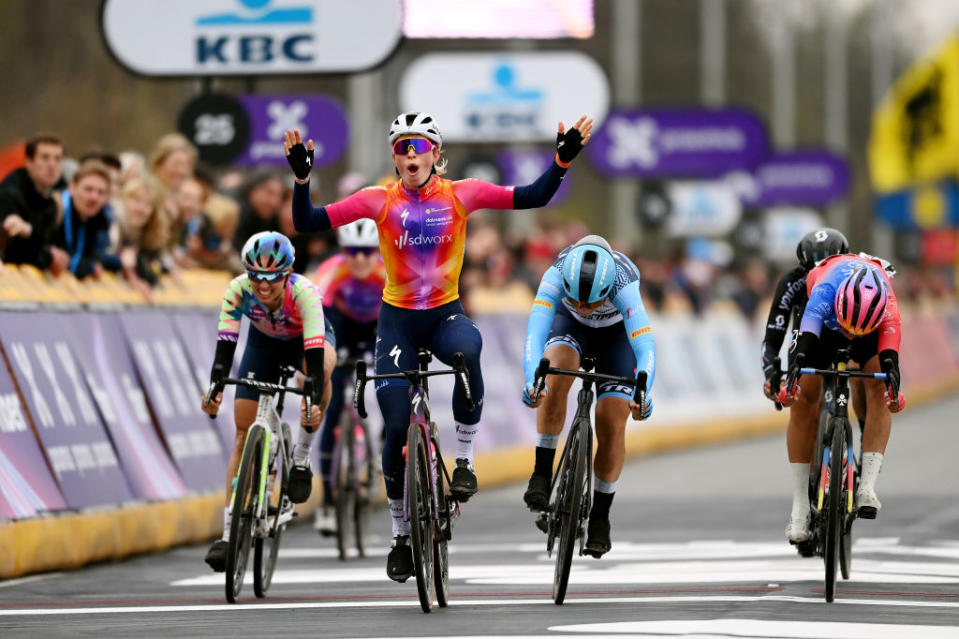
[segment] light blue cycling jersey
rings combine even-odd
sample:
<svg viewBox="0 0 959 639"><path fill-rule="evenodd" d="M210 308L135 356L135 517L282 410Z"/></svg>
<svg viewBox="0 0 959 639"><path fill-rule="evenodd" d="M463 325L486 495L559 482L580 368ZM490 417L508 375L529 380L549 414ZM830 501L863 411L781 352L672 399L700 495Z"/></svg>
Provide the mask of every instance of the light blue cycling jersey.
<svg viewBox="0 0 959 639"><path fill-rule="evenodd" d="M588 327L607 327L622 322L637 362L637 371L647 371L647 394L652 390L656 367L655 346L649 319L640 292L640 271L630 259L621 253L614 251L613 255L616 268L615 280L608 296L599 307L586 317L579 315L564 293L562 273L562 264L572 246L560 253L553 265L546 271L539 285L528 322L524 360L524 371L527 384L533 384L536 368L543 355L546 340L554 321L557 304L563 303L576 321Z"/></svg>

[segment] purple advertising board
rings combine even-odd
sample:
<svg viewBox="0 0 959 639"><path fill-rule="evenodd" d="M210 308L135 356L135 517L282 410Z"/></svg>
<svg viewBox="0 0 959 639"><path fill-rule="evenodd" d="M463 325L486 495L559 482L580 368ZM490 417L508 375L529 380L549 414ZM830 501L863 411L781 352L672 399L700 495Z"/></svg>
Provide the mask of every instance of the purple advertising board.
<svg viewBox="0 0 959 639"><path fill-rule="evenodd" d="M200 388L197 398L205 391L208 384L216 347L217 334L218 312L188 311L177 311L170 315L176 332L185 347L190 364ZM226 450L233 448L235 433L233 406L233 387L228 387L224 392L224 398L217 416L213 421ZM235 373L240 358L235 355L233 364ZM237 354L243 353L238 347Z"/></svg>
<svg viewBox="0 0 959 639"><path fill-rule="evenodd" d="M167 311L122 312L118 314L130 353L157 424L182 478L190 490L204 491L223 487L226 464L226 452L215 427L200 408L200 395L194 374L182 345L174 330Z"/></svg>
<svg viewBox="0 0 959 639"><path fill-rule="evenodd" d="M595 133L586 150L593 165L604 175L616 177L716 177L735 170L750 170L768 154L768 139L764 125L759 117L745 109L689 109L647 109L615 110L610 113L601 128Z"/></svg>
<svg viewBox="0 0 959 639"><path fill-rule="evenodd" d="M130 488L95 403L87 388L69 344L70 338L63 329L64 318L60 314L48 312L13 313L0 313L0 334L13 372L19 382L47 457L68 506L74 509L121 503L132 499Z"/></svg>
<svg viewBox="0 0 959 639"><path fill-rule="evenodd" d="M78 312L70 315L62 324L64 332L70 336L71 346L82 370L82 374L95 400L112 439L124 472L136 497L143 499L171 499L184 496L187 488L160 440L131 360L122 340L122 332L115 314Z"/></svg>
<svg viewBox="0 0 959 639"><path fill-rule="evenodd" d="M501 171L503 184L510 185L526 185L532 183L539 178L553 160L555 154L555 150L505 150L497 154L496 159ZM568 172L556 193L548 204L553 207L560 204L568 198L571 177Z"/></svg>
<svg viewBox="0 0 959 639"><path fill-rule="evenodd" d="M11 519L20 519L33 516L39 512L64 509L66 505L48 466L36 437L30 425L13 380L6 366L0 366L0 518Z"/></svg>
<svg viewBox="0 0 959 639"><path fill-rule="evenodd" d="M743 205L758 208L782 204L791 205L825 206L843 197L849 186L850 173L848 165L842 156L827 150L801 150L803 151L776 152L761 161L753 171L755 189L742 194Z"/></svg>
<svg viewBox="0 0 959 639"><path fill-rule="evenodd" d="M246 149L233 163L242 166L273 165L287 166L283 145L284 132L288 129L297 129L301 132L304 142L311 138L314 142L314 166L318 167L330 164L338 160L344 153L349 139L349 127L347 117L341 106L328 96L308 95L252 95L240 96L239 100L247 112L250 123L250 140Z"/></svg>

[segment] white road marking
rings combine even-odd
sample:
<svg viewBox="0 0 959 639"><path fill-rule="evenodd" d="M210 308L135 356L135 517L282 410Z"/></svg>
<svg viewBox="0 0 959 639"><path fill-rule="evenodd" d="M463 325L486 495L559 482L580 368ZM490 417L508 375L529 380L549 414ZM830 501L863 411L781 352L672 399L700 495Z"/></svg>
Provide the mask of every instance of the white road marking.
<svg viewBox="0 0 959 639"><path fill-rule="evenodd" d="M325 602L280 602L272 603L180 605L126 606L57 608L50 607L19 609L0 608L0 617L65 615L128 614L202 612L224 612L336 608L378 608L401 607L419 608L419 603L410 590L409 598L401 600L340 600ZM774 595L746 596L705 596L604 597L566 598L564 605L631 604L676 604L717 602L726 603L752 603L768 601L822 605L876 606L914 608L959 608L959 601L924 601L869 599L836 599L833 604L826 604L821 597L812 598ZM535 599L523 598L492 599L482 598L457 600L453 591L450 607L523 606L548 606L551 610L555 606L550 598L540 597Z"/></svg>
<svg viewBox="0 0 959 639"><path fill-rule="evenodd" d="M549 627L551 631L579 633L575 636L626 634L638 638L671 637L684 636L699 639L717 639L733 637L774 637L787 639L900 639L904 637L921 637L925 639L955 639L959 634L955 626L907 625L837 622L786 621L725 618L705 620L670 620L583 624Z"/></svg>
<svg viewBox="0 0 959 639"><path fill-rule="evenodd" d="M56 572L52 573L31 576L5 581L0 581L0 588L15 586L62 576L64 574L60 572Z"/></svg>

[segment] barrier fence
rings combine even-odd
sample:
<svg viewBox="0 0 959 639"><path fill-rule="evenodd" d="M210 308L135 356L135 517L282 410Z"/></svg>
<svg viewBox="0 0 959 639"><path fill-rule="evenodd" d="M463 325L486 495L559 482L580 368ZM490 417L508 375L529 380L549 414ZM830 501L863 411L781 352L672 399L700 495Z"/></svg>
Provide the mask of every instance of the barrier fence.
<svg viewBox="0 0 959 639"><path fill-rule="evenodd" d="M186 272L179 281L165 279L152 306L113 276L97 282L79 282L69 277L56 279L35 269L7 267L0 277L0 349L6 366L0 366L0 578L168 547L172 544L203 540L219 532L226 461L233 443L232 393L229 389L220 416L212 421L198 407L215 350L218 305L230 276L214 272ZM628 426L627 446L634 453L782 429L786 419L761 394L762 379L758 362L761 330L733 312L715 312L702 316L652 316L658 359L653 420ZM475 318L484 339L483 364L486 398L477 443L477 472L485 486L528 476L536 437L535 412L520 404L525 315L507 314ZM956 388L959 381L959 308L943 306L905 319L902 358L904 389L911 398ZM450 377L431 381L433 415L446 446L454 446ZM298 419L299 402L287 402L285 418ZM372 390L366 400L378 425Z"/></svg>

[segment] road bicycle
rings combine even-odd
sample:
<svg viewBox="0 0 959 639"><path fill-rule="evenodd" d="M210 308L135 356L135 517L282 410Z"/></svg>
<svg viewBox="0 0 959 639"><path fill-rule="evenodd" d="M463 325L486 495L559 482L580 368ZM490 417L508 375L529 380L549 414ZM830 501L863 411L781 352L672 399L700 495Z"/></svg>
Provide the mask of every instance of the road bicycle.
<svg viewBox="0 0 959 639"><path fill-rule="evenodd" d="M256 418L248 431L237 474L232 481L232 495L230 501L230 531L226 561L226 600L235 603L242 588L251 547L254 553L253 581L255 596L264 598L272 580L282 536L287 524L298 515L287 494L294 444L290 426L280 418L286 393L304 395L308 417L313 409L311 403L313 379L307 377L303 389L285 386L295 373L293 367L281 367L279 382L275 384L257 380L222 377L223 369L218 366L211 384L206 397L215 397L228 385L244 386L260 392Z"/></svg>
<svg viewBox="0 0 959 639"><path fill-rule="evenodd" d="M332 485L335 505L337 546L340 560L347 560L351 540L355 544L359 558L365 556L364 531L376 477L376 467L372 441L367 420L359 414L353 403L346 401L335 434L332 465ZM357 360L345 360L338 365L348 377L356 371ZM345 392L353 393L351 388Z"/></svg>
<svg viewBox="0 0 959 639"><path fill-rule="evenodd" d="M855 377L887 380L885 373L869 373L846 367L851 355L848 347L838 349L833 369L803 368L805 354L798 354L793 369L780 393L780 402L786 400L787 391L795 386L799 375L818 375L823 377L823 401L817 436L817 443L810 470L809 492L810 508L810 538L796 546L802 556L822 556L825 567L825 600L830 603L835 599L837 566L844 581L850 578L852 558L852 524L859 515L854 505L861 465L861 447L854 446L853 432L848 413L850 398L849 379Z"/></svg>
<svg viewBox="0 0 959 639"><path fill-rule="evenodd" d="M453 355L453 369L427 370L433 355L426 349L418 349L418 369L389 374L368 375L365 362L357 361L354 400L358 414L365 418L364 388L367 380L404 379L410 381L411 413L407 444L404 450L406 461L404 492L404 519L410 522L414 570L421 609L427 613L432 610L434 599L440 607L448 606L449 586L448 542L452 537L452 523L459 515L459 502L448 493L451 478L442 456L437 426L430 418L428 377L453 374L464 392L466 407L471 411L474 407L464 355L458 352Z"/></svg>
<svg viewBox="0 0 959 639"><path fill-rule="evenodd" d="M546 374L575 376L583 381L577 396L577 408L556 471L553 475L549 494L554 497L546 509L538 518L537 525L547 536L546 547L550 557L557 538L560 545L556 553L552 595L555 604L560 605L564 601L568 584L574 547L579 538L579 555L588 554L585 549L586 525L591 507L592 477L593 428L591 418L591 408L594 397L593 386L605 381L610 381L635 388L634 400L641 405L645 400L647 372L640 372L636 379L589 372L595 367L595 358L583 357L580 371L552 368L548 359L541 359L535 374L532 396L536 401L544 388Z"/></svg>

